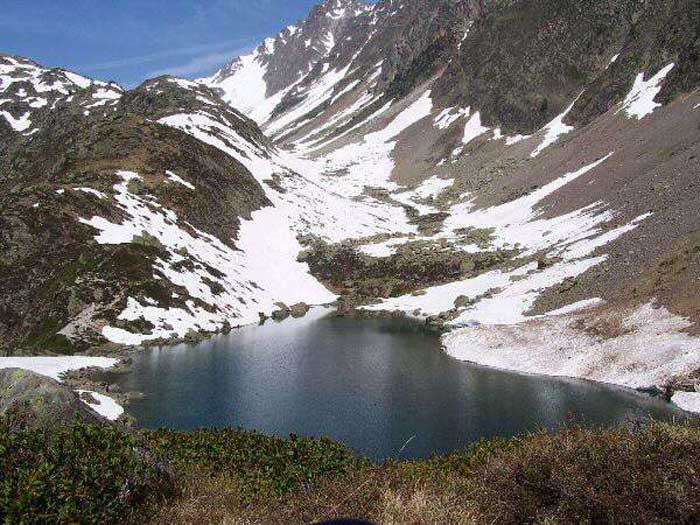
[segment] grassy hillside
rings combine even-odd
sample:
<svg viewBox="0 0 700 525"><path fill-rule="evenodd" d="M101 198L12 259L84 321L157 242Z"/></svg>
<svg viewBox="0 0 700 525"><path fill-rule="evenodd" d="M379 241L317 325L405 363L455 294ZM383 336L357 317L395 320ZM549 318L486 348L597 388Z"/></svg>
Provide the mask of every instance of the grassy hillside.
<svg viewBox="0 0 700 525"><path fill-rule="evenodd" d="M0 519L6 523L72 522L229 523L299 523L338 517L361 517L382 523L696 523L700 517L700 431L696 426L645 423L605 431L571 427L554 434L543 432L508 440L486 440L457 453L415 462L389 462L379 465L358 457L333 441L303 439L293 436L286 440L230 429L178 433L165 430L133 433L118 427L77 425L49 434L27 430L11 433L5 422L0 434Z"/></svg>

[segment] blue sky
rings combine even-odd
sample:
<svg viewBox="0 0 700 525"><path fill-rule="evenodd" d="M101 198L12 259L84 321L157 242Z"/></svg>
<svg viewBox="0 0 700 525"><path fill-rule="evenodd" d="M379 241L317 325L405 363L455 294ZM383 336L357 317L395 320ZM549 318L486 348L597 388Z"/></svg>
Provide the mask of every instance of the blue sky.
<svg viewBox="0 0 700 525"><path fill-rule="evenodd" d="M0 51L26 56L44 65L62 67L102 80L114 80L127 87L131 87L150 77L165 73L191 78L208 74L233 57L249 51L264 38L305 17L317 0L2 0L0 10Z"/></svg>

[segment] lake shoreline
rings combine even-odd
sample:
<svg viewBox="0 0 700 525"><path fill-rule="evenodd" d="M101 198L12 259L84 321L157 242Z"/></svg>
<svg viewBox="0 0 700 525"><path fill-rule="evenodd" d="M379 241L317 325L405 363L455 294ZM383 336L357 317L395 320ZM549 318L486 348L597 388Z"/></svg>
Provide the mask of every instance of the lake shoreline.
<svg viewBox="0 0 700 525"><path fill-rule="evenodd" d="M292 317L280 321L269 319L255 325L249 325L230 330L225 333L212 334L198 342L186 341L176 344L131 346L110 355L119 361L111 368L92 368L71 370L64 375L64 381L75 390L86 390L110 397L125 409L124 420L131 420L130 406L144 397L145 393L135 389L123 389L123 377L132 373L134 360L153 350L166 352L179 347L189 348L193 352L196 345L214 341L220 338L232 337L244 330L251 330L268 325L279 326L295 321ZM643 398L660 399L674 407L666 393L658 389L632 388L614 383L572 376L549 374L545 371L523 371L493 366L477 361L459 359L448 352L442 336L450 332L406 315L384 312L369 312L358 310L353 313L339 312L330 305L313 307L307 315L322 314L322 318L348 319L360 322L377 320L395 323L406 327L418 333L439 338L438 351L455 360L473 367L493 370L528 377L550 379L582 381L591 385L602 384ZM692 412L682 411L689 416Z"/></svg>
<svg viewBox="0 0 700 525"><path fill-rule="evenodd" d="M385 450L398 450L417 433L416 449L432 450L431 439L445 442L433 452L446 452L469 440L498 435L510 435L544 426L551 429L572 416L591 423L621 421L629 414L645 418L649 413L661 418L664 412L682 418L686 415L661 399L632 389L572 378L553 378L541 375L513 373L455 359L444 352L440 338L411 319L336 317L331 311L316 310L317 317L253 326L208 340L195 348L187 344L137 351L127 372L111 378L122 392L143 392L143 396L132 396L126 408L140 428L166 427L184 431L200 427L217 428L230 425L280 436L292 433L309 437L327 435L366 455L368 451L355 443L383 441ZM317 415L310 423L308 413Z"/></svg>

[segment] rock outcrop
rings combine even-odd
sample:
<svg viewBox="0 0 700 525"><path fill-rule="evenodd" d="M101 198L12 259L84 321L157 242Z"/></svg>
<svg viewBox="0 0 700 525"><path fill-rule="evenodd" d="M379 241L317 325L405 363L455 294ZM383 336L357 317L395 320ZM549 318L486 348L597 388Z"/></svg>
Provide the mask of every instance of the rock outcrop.
<svg viewBox="0 0 700 525"><path fill-rule="evenodd" d="M82 401L77 393L53 379L26 370L16 369L0 369L0 416L9 419L11 428L39 428L49 430L58 426L74 423L78 418L84 422L89 423L105 422L105 420Z"/></svg>

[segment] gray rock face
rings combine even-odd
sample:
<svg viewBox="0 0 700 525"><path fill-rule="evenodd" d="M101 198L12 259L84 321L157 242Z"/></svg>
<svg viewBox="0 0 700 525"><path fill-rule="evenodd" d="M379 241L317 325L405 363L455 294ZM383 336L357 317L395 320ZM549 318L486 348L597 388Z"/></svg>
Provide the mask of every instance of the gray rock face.
<svg viewBox="0 0 700 525"><path fill-rule="evenodd" d="M0 416L10 418L12 428L40 428L49 429L74 422L76 418L81 418L84 422L91 423L106 421L87 405L81 401L78 394L55 380L26 370L16 369L2 369L0 373Z"/></svg>
<svg viewBox="0 0 700 525"><path fill-rule="evenodd" d="M354 0L327 0L313 8L308 18L297 26L289 26L274 37L268 39L257 48L261 65L266 67L265 80L267 84L267 97L272 96L295 83L308 73L320 61L329 55L335 44L344 37L356 16L369 10L368 6ZM237 58L217 72L212 78L215 82L219 82L236 73L241 67L241 59Z"/></svg>

